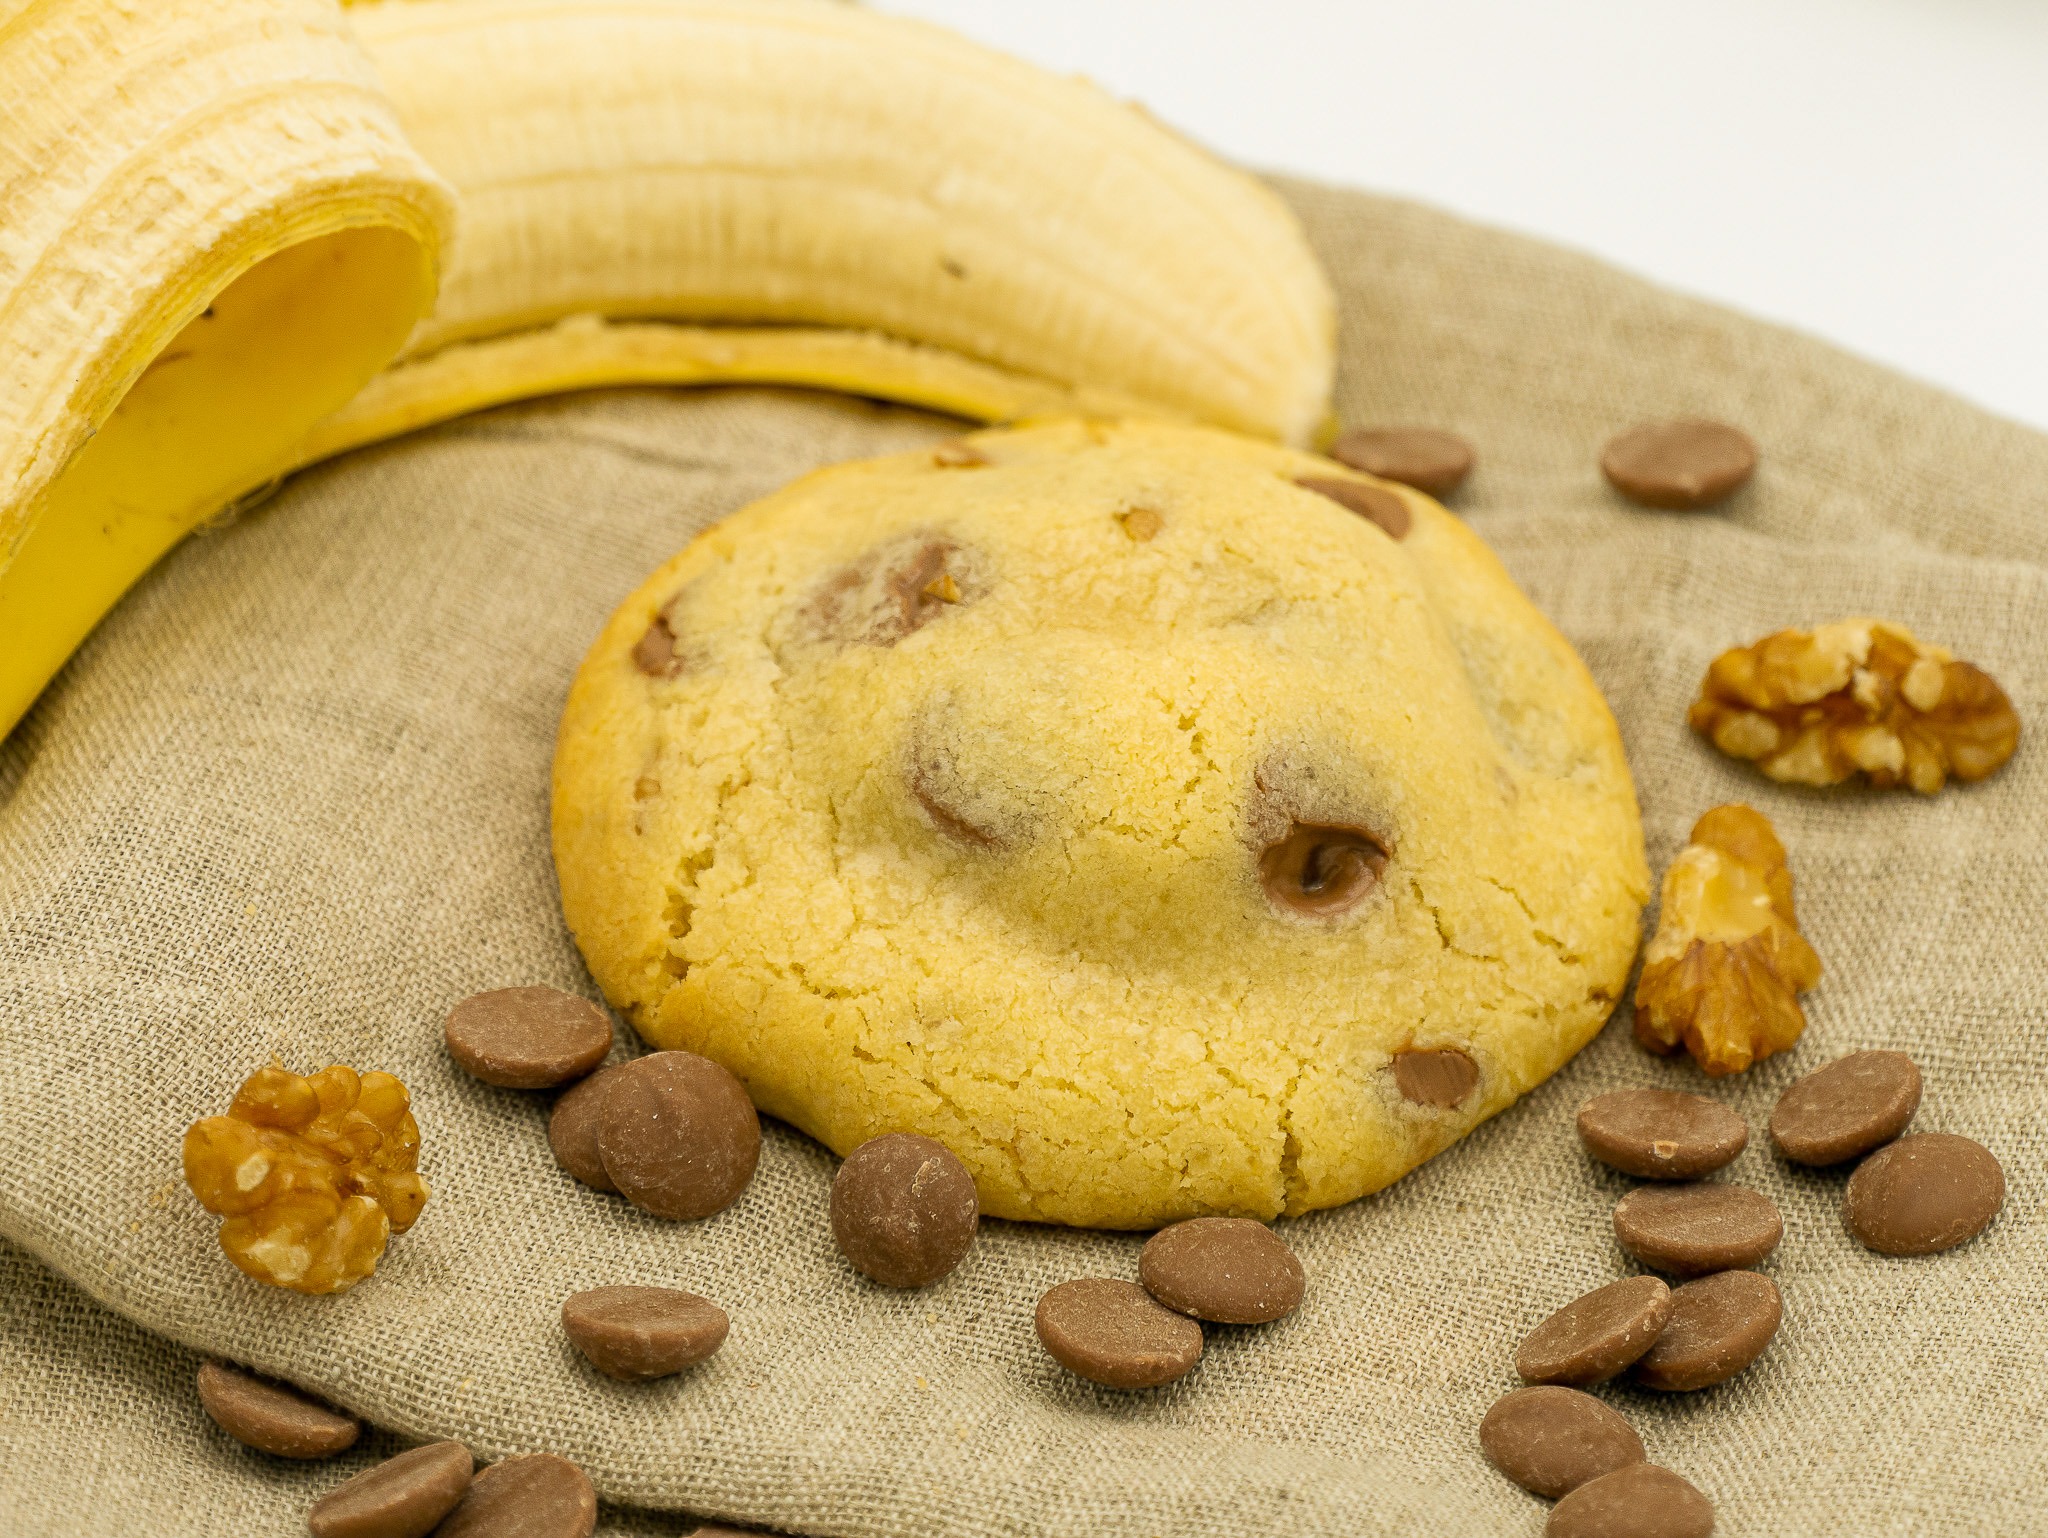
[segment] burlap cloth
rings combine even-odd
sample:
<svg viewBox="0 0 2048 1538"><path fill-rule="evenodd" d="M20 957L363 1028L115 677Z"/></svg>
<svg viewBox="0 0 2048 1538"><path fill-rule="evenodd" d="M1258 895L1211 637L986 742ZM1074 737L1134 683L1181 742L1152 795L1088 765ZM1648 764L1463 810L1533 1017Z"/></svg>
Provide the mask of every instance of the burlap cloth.
<svg viewBox="0 0 2048 1538"><path fill-rule="evenodd" d="M402 1437L461 1437L483 1457L546 1448L578 1460L609 1499L827 1536L1536 1533L1544 1509L1484 1465L1474 1435L1523 1331L1578 1291L1622 1273L1607 1214L1624 1185L1581 1154L1570 1112L1593 1091L1640 1083L1703 1087L1693 1070L1643 1056L1618 1025L1532 1098L1381 1196L1284 1226L1312 1277L1300 1314L1267 1331L1216 1331L1195 1375L1149 1396L1096 1391L1051 1365L1031 1336L1033 1302L1057 1279L1133 1271L1139 1239L991 1224L961 1270L923 1294L869 1288L835 1260L824 1215L831 1158L775 1127L748 1195L711 1222L670 1226L573 1185L548 1156L543 1098L481 1087L446 1061L439 1019L466 992L525 980L590 987L559 920L544 828L550 738L570 672L612 604L705 522L815 465L939 437L946 423L859 402L767 392L626 392L495 412L301 476L263 510L185 546L123 603L0 755L0 1229L20 1250L0 1251L0 1533L288 1533L335 1468L286 1469L228 1444L192 1407L190 1346L294 1378ZM2048 1475L2048 1236L2040 1217L2048 1136L2048 758L2033 739L1993 782L1942 794L1780 789L1705 749L1682 725L1689 693L1714 652L1777 627L1864 612L1898 619L1989 669L2036 733L2048 725L2048 440L1798 336L1663 293L1587 260L1398 202L1290 186L1344 297L1343 416L1452 424L1480 445L1480 467L1458 505L1579 647L1615 704L1640 783L1653 862L1661 868L1703 808L1739 797L1767 811L1789 845L1805 927L1828 966L1798 1050L1712 1090L1742 1109L1758 1136L1732 1171L1783 1209L1786 1324L1762 1361L1726 1387L1672 1399L1612 1390L1652 1453L1713 1495L1727 1534L2043 1532ZM242 1281L178 1179L179 1134L274 1051L302 1070L333 1060L394 1070L413 1088L434 1200L369 1285L310 1300ZM1968 1133L2001 1156L2011 1184L2005 1212L1984 1238L1941 1258L1880 1260L1843 1232L1839 1177L1795 1172L1770 1156L1761 1125L1784 1084L1834 1054L1874 1045L1910 1051L1927 1077L1919 1127ZM686 1378L625 1388L584 1369L555 1322L567 1292L616 1280L672 1283L710 1294L734 1319L724 1353ZM1634 419L1686 411L1745 423L1766 449L1754 486L1704 517L1633 511L1595 473L1601 440Z"/></svg>

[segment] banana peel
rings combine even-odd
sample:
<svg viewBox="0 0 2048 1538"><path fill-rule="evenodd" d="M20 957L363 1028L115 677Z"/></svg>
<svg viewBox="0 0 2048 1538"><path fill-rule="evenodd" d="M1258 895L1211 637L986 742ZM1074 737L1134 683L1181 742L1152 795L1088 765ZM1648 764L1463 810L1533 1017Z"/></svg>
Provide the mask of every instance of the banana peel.
<svg viewBox="0 0 2048 1538"><path fill-rule="evenodd" d="M532 395L613 384L779 383L846 391L997 422L1068 413L1176 417L1300 443L1323 427L1334 364L1334 302L1294 217L1268 190L1085 82L1051 75L928 26L825 0L393 0L343 7L321 0L0 0L0 544L0 733L6 732L125 590L188 531L296 467L472 410Z"/></svg>

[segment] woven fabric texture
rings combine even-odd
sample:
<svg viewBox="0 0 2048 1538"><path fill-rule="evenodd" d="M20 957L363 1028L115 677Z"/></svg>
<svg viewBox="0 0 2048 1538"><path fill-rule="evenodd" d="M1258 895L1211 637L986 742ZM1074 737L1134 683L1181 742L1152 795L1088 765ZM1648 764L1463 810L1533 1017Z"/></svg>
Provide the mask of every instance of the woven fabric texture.
<svg viewBox="0 0 2048 1538"><path fill-rule="evenodd" d="M766 391L605 393L498 411L303 474L261 510L182 548L122 603L0 755L0 1231L0 1527L19 1534L286 1532L335 1470L281 1470L223 1444L189 1405L189 1347L301 1382L401 1438L460 1437L483 1458L547 1449L577 1460L611 1501L832 1538L1537 1533L1545 1509L1484 1464L1474 1434L1526 1330L1578 1292L1624 1273L1608 1212L1628 1183L1583 1156L1571 1114L1593 1092L1644 1083L1705 1090L1740 1109L1755 1136L1728 1176L1766 1191L1784 1212L1784 1328L1759 1364L1723 1388L1672 1398L1605 1389L1661 1461L1712 1495L1727 1534L2009 1534L2039 1530L2048 1472L2048 1378L2035 1323L2047 1312L2048 759L2032 736L1996 779L1942 794L1781 788L1716 755L1684 727L1684 709L1714 653L1783 626L1872 613L1949 645L2003 682L2032 731L2048 720L2048 440L1798 335L1668 294L1581 257L1393 200L1288 184L1343 297L1342 417L1453 426L1479 445L1480 467L1455 504L1580 649L1615 706L1639 781L1653 867L1661 869L1707 806L1742 799L1768 813L1789 847L1804 928L1828 966L1798 1049L1728 1082L1641 1053L1619 1023L1525 1102L1376 1198L1283 1225L1311 1276L1306 1305L1280 1327L1217 1331L1193 1376L1146 1396L1097 1390L1054 1367L1031 1335L1034 1300L1059 1279L1134 1274L1139 1238L991 1223L959 1272L922 1294L869 1287L836 1260L825 1215L831 1156L774 1126L749 1193L714 1220L671 1226L573 1184L548 1155L544 1097L484 1088L447 1061L439 1020L467 992L524 981L590 989L558 914L546 832L547 763L567 680L611 606L703 525L816 465L942 438L951 424L862 402ZM433 1201L370 1282L339 1298L299 1298L242 1280L179 1180L179 1134L274 1053L301 1072L334 1060L395 1071L413 1090ZM1842 1179L1774 1161L1761 1129L1776 1095L1802 1071L1863 1046L1909 1051L1927 1079L1918 1128L1972 1135L2004 1160L2010 1196L1989 1233L1945 1257L1882 1260L1841 1226ZM630 1388L591 1374L558 1329L563 1296L605 1282L668 1282L713 1296L734 1319L725 1351L686 1377ZM1765 450L1755 483L1709 515L1631 509L1596 474L1600 443L1633 421L1683 413L1743 423Z"/></svg>

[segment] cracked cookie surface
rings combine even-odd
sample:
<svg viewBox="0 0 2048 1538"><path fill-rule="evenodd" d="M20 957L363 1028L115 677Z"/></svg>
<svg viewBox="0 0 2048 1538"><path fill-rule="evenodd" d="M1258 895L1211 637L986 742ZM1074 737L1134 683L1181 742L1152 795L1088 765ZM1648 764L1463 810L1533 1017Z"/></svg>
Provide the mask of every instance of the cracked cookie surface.
<svg viewBox="0 0 2048 1538"><path fill-rule="evenodd" d="M1149 1227L1204 1213L1268 1217L1340 1204L1390 1183L1549 1076L1600 1028L1626 981L1648 883L1633 791L1612 717L1580 662L1466 527L1424 495L1303 454L1198 428L1065 423L971 435L971 453L910 453L818 472L708 530L623 603L582 665L565 710L555 763L553 829L565 914L600 986L650 1043L711 1056L741 1077L758 1106L845 1152L886 1131L930 1135L965 1161L989 1215L1096 1226ZM1406 504L1401 538L1302 480L1352 480Z"/></svg>

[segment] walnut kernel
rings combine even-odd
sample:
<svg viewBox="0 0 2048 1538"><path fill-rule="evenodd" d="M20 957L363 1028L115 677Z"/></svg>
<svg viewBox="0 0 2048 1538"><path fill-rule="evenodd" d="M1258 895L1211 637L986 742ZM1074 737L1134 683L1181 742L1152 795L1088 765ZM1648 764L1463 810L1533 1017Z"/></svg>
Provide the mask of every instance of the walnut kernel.
<svg viewBox="0 0 2048 1538"><path fill-rule="evenodd" d="M185 1134L183 1153L186 1181L204 1208L226 1218L218 1234L221 1247L239 1268L261 1282L315 1295L343 1290L372 1273L392 1232L405 1232L417 1218L429 1194L416 1169L420 1137L405 1088L393 1075L335 1065L303 1078L274 1063L256 1071L240 1088L226 1115L200 1119Z"/></svg>
<svg viewBox="0 0 2048 1538"><path fill-rule="evenodd" d="M1797 995L1818 983L1823 965L1797 929L1791 879L1784 850L1766 817L1740 804L1715 807L1697 821L1689 842L1664 875L1659 926L1646 951L1636 993L1635 1033L1642 1046L1667 1055L1683 1045L1709 1075L1736 1073L1797 1041L1806 1023Z"/></svg>
<svg viewBox="0 0 2048 1538"><path fill-rule="evenodd" d="M1877 786L1905 784L1926 795L1938 791L1950 775L1967 782L1983 779L2002 766L2018 746L2019 722L2007 696L1989 676L1941 648L1924 644L1903 627L1868 618L1853 618L1807 631L1786 630L1724 653L1711 664L1687 721L1729 756L1752 760L1774 780L1819 786L1839 783L1861 771Z"/></svg>

